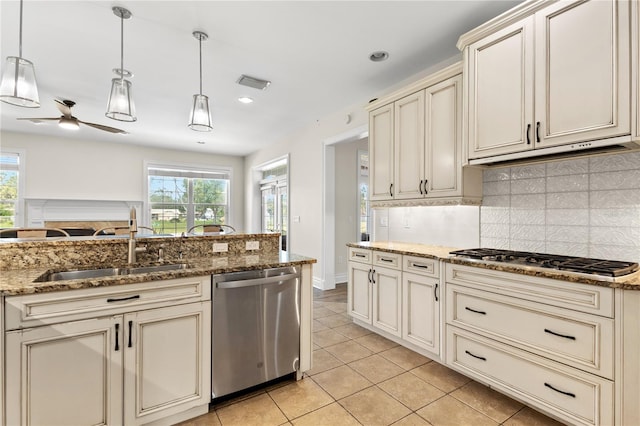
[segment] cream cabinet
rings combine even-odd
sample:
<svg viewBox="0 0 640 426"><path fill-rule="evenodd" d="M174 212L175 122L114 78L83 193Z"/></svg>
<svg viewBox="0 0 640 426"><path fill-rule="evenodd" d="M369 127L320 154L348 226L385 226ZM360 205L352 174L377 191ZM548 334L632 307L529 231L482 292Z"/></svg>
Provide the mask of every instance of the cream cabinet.
<svg viewBox="0 0 640 426"><path fill-rule="evenodd" d="M629 14L630 2L614 0L552 2L530 2L462 36L458 44L464 51L466 66L469 158L474 159L606 138L629 136L631 128L630 119L630 39Z"/></svg>
<svg viewBox="0 0 640 426"><path fill-rule="evenodd" d="M402 311L403 324L402 329L402 338L406 341L429 352L438 358L440 354L440 293L438 273L439 262L437 260L405 255L405 259L402 277L402 294L403 298ZM411 270L416 272L407 272Z"/></svg>
<svg viewBox="0 0 640 426"><path fill-rule="evenodd" d="M368 324L372 323L371 303L372 297L371 279L372 269L370 261L364 263L357 260L350 260L348 263L348 312L350 316L363 322ZM360 254L363 250L350 249L352 251Z"/></svg>
<svg viewBox="0 0 640 426"><path fill-rule="evenodd" d="M6 395L6 424L141 424L172 418L179 422L187 412L206 412L210 401L210 364L209 360L211 323L210 280L209 276L103 288L7 297L6 368L7 388L17 390ZM45 325L38 326L28 314L38 314ZM60 313L76 305L75 313L68 316ZM178 294L182 293L184 297L181 304Z"/></svg>
<svg viewBox="0 0 640 426"><path fill-rule="evenodd" d="M371 160L370 180L371 201L383 201L389 203L437 204L465 198L479 201L481 197L481 170L462 166L464 161L462 147L462 87L461 64L457 63L371 105L369 123L369 148Z"/></svg>

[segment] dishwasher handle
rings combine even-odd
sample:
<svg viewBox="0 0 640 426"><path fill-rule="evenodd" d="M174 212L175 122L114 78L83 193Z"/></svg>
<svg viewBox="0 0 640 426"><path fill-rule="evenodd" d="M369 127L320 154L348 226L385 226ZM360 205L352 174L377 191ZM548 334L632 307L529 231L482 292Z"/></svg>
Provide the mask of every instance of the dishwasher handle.
<svg viewBox="0 0 640 426"><path fill-rule="evenodd" d="M220 282L216 282L216 288L223 289L237 288L255 286L285 281L297 278L300 276L296 273L292 273L290 274L285 274L276 276L260 278L242 280L226 281Z"/></svg>

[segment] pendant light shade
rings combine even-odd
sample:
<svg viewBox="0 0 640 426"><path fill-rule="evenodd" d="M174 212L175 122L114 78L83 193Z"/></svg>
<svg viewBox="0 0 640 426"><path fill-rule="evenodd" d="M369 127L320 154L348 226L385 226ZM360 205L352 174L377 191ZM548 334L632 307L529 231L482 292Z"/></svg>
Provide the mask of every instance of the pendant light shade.
<svg viewBox="0 0 640 426"><path fill-rule="evenodd" d="M211 116L209 106L208 97L202 94L202 41L207 40L208 36L205 32L196 31L192 34L199 42L199 55L200 89L199 94L194 95L190 116L189 126L192 130L199 131L212 131Z"/></svg>
<svg viewBox="0 0 640 426"><path fill-rule="evenodd" d="M124 19L129 19L132 15L127 9L120 7L112 7L113 13L121 19L121 68L113 71L120 77L112 79L112 84L107 107L107 112L104 114L109 118L120 121L133 122L137 120L135 108L131 92L131 82L123 78L131 73L123 68L123 53L124 49L123 34L123 25Z"/></svg>
<svg viewBox="0 0 640 426"><path fill-rule="evenodd" d="M0 84L0 101L22 107L36 108L40 106L34 67L32 62L22 58L22 29L23 1L21 0L20 5L19 44L19 57L11 56L7 57L6 62L5 69L2 75L2 80Z"/></svg>

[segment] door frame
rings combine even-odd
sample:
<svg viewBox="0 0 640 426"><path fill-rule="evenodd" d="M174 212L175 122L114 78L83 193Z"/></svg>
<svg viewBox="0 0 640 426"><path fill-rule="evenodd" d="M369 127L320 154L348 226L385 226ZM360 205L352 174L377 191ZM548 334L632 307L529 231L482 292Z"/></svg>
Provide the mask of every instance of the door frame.
<svg viewBox="0 0 640 426"><path fill-rule="evenodd" d="M262 231L262 200L260 188L261 174L263 170L270 168L275 164L283 161L287 167L286 175L287 205L286 226L287 232L286 236L287 244L287 252L291 253L291 225L290 209L291 203L290 176L291 162L289 152L287 154L271 159L252 167L253 187L256 192L256 199L260 207L257 213L257 219L256 223L259 227L261 233ZM254 216L252 220L256 219Z"/></svg>

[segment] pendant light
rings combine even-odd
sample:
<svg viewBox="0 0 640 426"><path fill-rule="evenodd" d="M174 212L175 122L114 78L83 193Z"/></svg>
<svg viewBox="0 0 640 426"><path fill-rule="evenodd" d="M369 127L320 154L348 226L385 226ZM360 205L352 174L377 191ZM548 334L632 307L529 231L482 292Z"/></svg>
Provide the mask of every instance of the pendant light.
<svg viewBox="0 0 640 426"><path fill-rule="evenodd" d="M112 79L112 84L107 107L106 117L116 120L121 121L133 122L137 120L135 106L131 94L131 82L125 79L125 77L131 77L132 73L124 69L123 62L123 52L124 48L123 35L123 23L125 19L129 19L132 15L130 11L124 8L116 6L112 8L113 13L121 19L121 68L113 70L119 77Z"/></svg>
<svg viewBox="0 0 640 426"><path fill-rule="evenodd" d="M22 58L22 30L23 0L20 0L19 46L19 57L11 56L7 57L5 70L2 76L2 80L0 84L0 101L21 107L36 108L40 106L34 67L32 62Z"/></svg>
<svg viewBox="0 0 640 426"><path fill-rule="evenodd" d="M212 131L211 116L209 106L208 97L202 94L202 41L208 40L208 36L205 32L196 31L192 34L199 42L199 65L200 79L199 94L193 95L193 102L191 110L189 125L188 125L192 130L199 131Z"/></svg>

